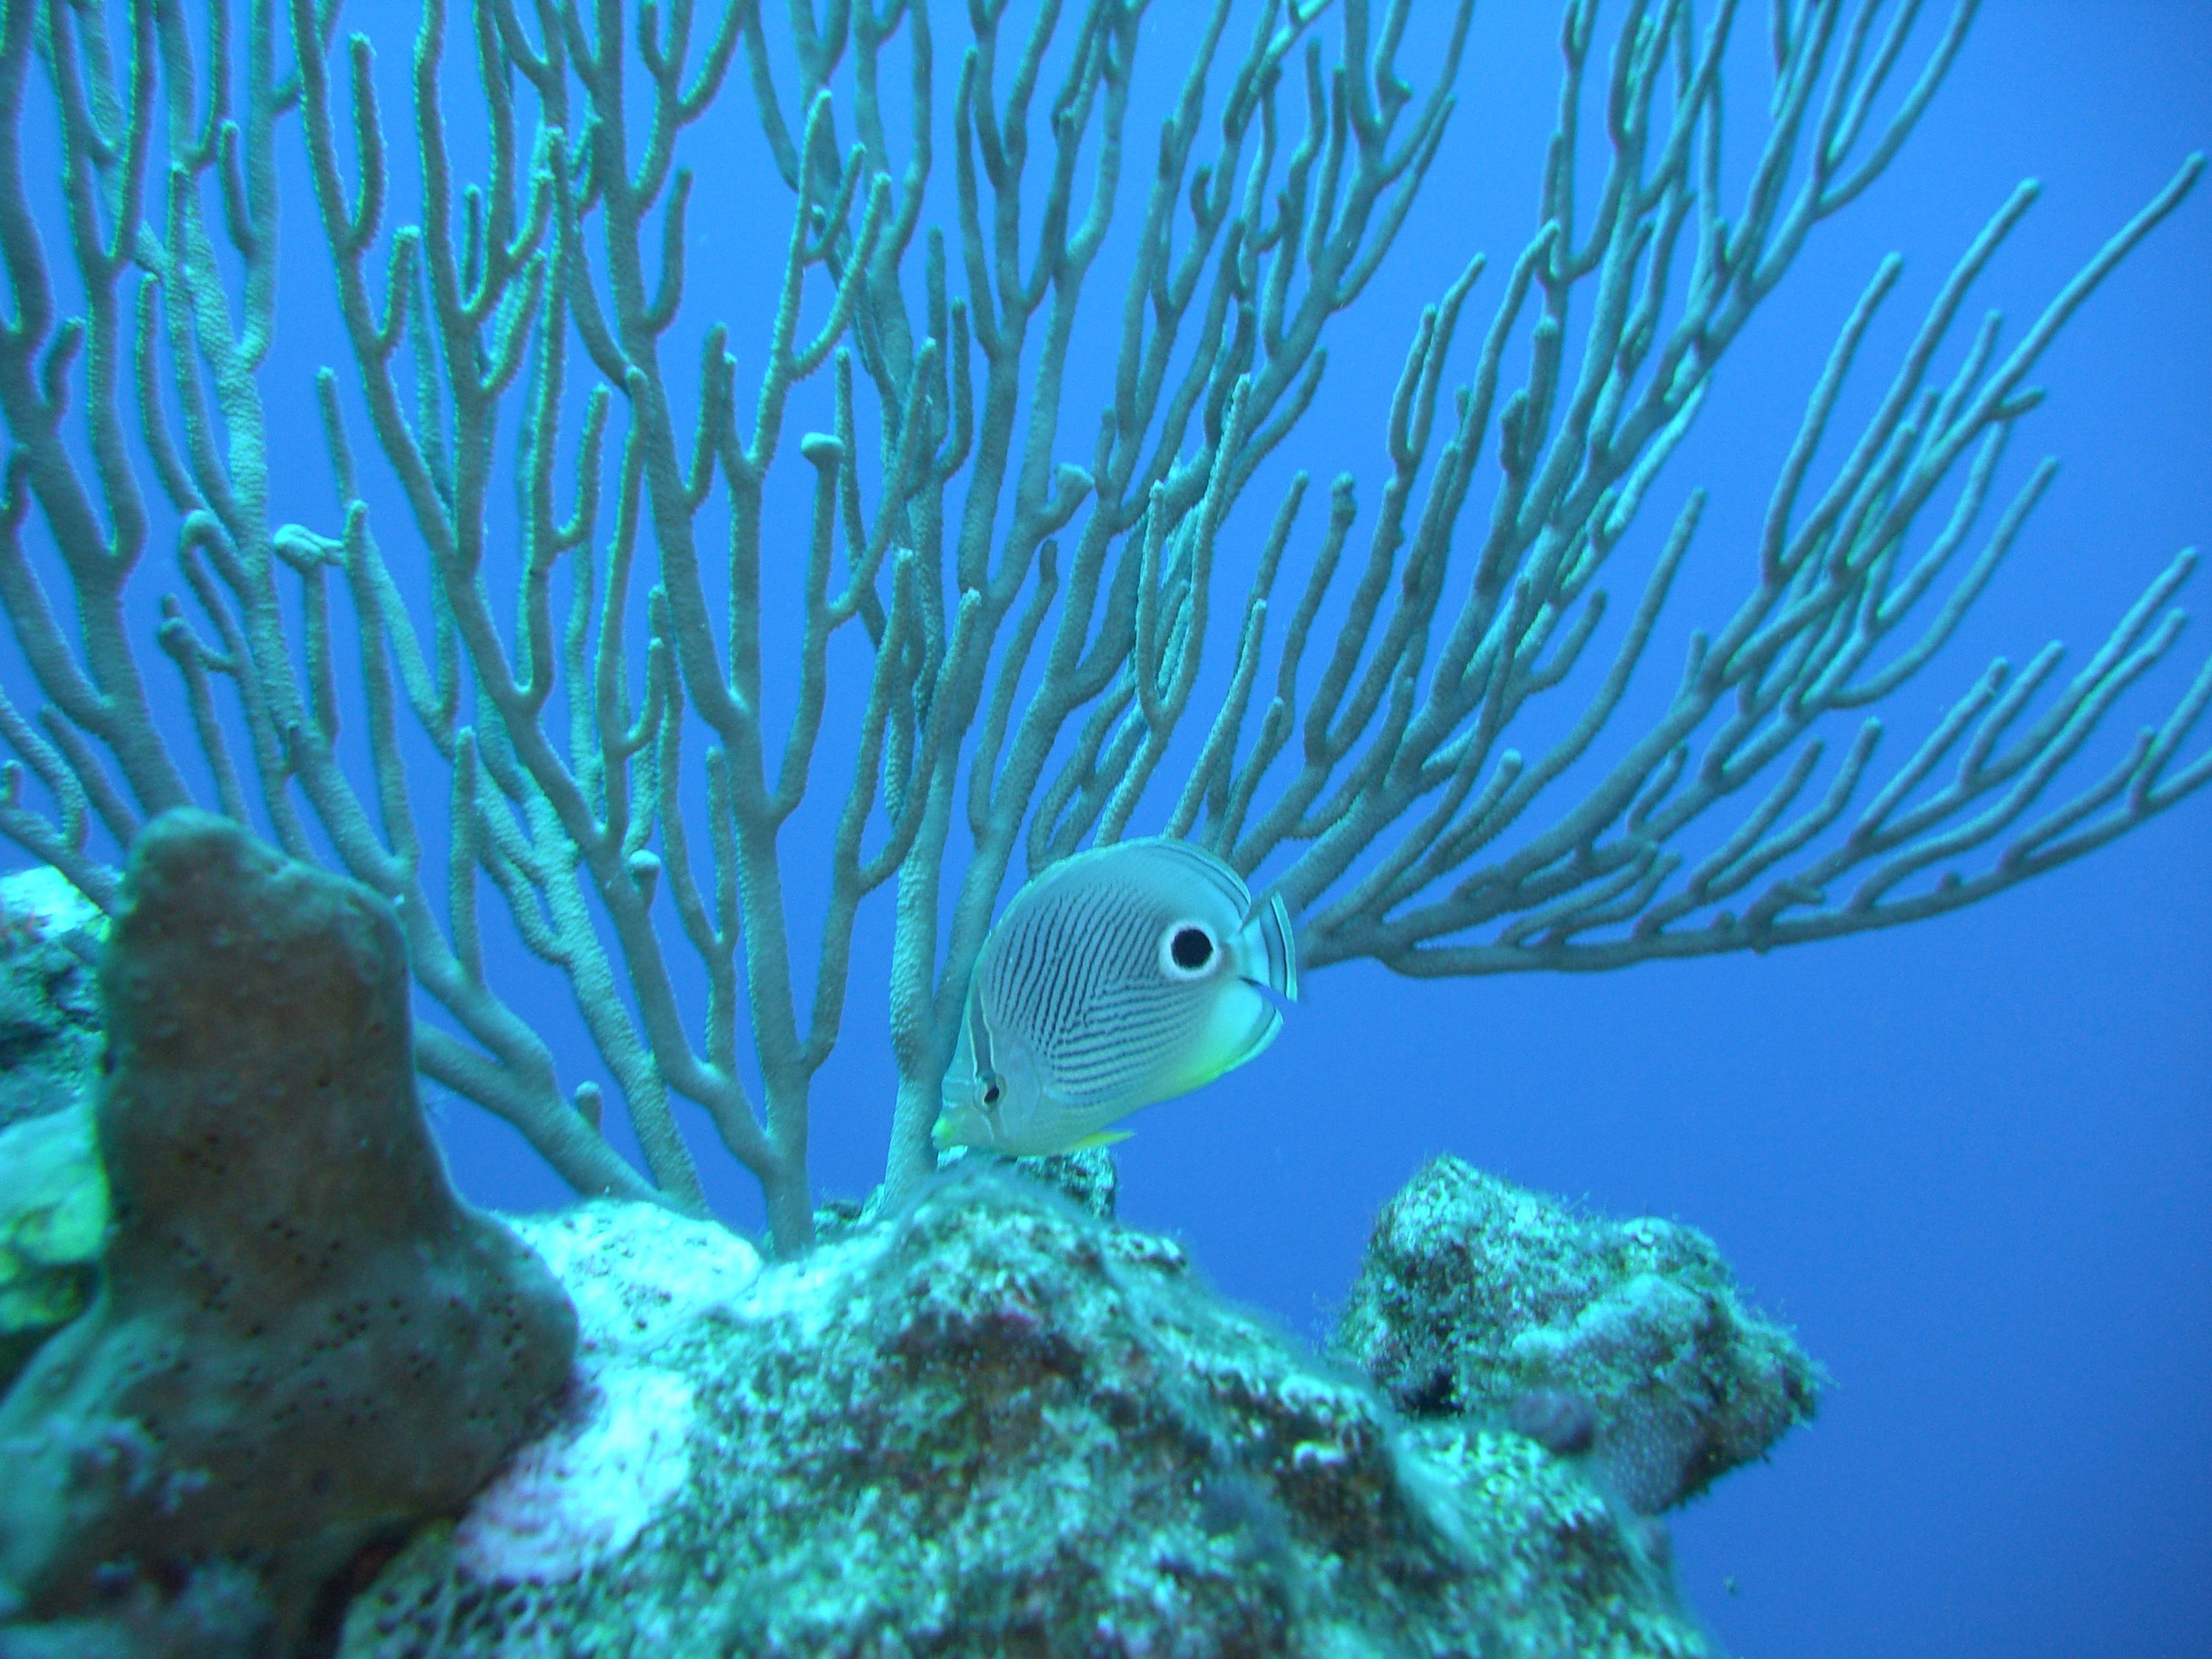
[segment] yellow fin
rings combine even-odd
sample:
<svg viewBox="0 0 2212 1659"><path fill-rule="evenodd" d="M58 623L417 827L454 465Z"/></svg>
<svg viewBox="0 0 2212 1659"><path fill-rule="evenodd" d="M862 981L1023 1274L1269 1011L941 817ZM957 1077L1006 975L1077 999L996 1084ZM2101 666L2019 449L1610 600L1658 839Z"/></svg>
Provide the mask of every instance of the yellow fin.
<svg viewBox="0 0 2212 1659"><path fill-rule="evenodd" d="M1096 1133L1074 1142L1067 1150L1072 1151L1086 1150L1108 1147L1132 1138L1133 1132L1108 1130Z"/></svg>

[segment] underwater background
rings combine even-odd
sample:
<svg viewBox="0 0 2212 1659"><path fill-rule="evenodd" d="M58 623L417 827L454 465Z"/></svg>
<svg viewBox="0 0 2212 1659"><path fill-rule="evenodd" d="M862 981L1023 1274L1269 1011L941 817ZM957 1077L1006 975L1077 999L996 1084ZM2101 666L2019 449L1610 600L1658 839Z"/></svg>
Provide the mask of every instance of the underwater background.
<svg viewBox="0 0 2212 1659"><path fill-rule="evenodd" d="M1359 963L1309 976L1297 1014L1260 1062L1122 1126L1121 1216L1179 1236L1218 1287L1317 1341L1350 1285L1376 1208L1438 1152L1610 1214L1671 1216L1712 1235L1747 1287L1833 1375L1818 1422L1672 1519L1681 1588L1725 1648L1753 1659L1876 1654L2183 1656L2212 1650L2212 809L2202 796L2079 863L1938 921L1766 955L1653 964L1622 973L1414 983ZM1712 493L1639 693L1664 697L1682 634L1735 605L1771 485L1836 330L1884 253L1909 260L1844 404L1863 416L1951 262L2021 177L2039 178L2044 195L1978 291L2020 325L2212 134L2212 10L2187 0L1991 0L1900 161L1815 240L1740 341L1637 536L1650 544L1692 483ZM2049 392L2005 464L2014 483L2047 451L2065 463L2004 568L1934 666L1881 711L1910 743L1995 654L2020 661L2056 635L2076 665L2177 548L2212 537L2212 198L2200 187L2071 321L2033 379ZM1371 501L1383 475L1382 417L1419 313L1480 248L1499 266L1527 240L1556 92L1557 8L1547 0L1479 4L1444 151L1368 295L1337 322L1321 401L1269 470L1352 471ZM287 161L281 335L268 369L278 515L326 522L331 495L309 377L346 356L295 155ZM688 308L763 331L790 214L740 86L711 128L715 211L694 210ZM889 963L889 903L862 909L845 1036L814 1086L811 1153L817 1197L863 1196L880 1176L895 1077L880 1008ZM432 1111L463 1191L503 1210L555 1206L569 1194L503 1124L433 1091ZM567 1083L599 1073L565 990L487 912L487 976L544 1024ZM2060 783L2091 777L2136 725L2162 717L2212 645L2200 620ZM1186 7L1156 0L1142 44L1132 134L1150 131L1192 24ZM416 7L350 0L342 22L375 39L386 110L402 111ZM688 1115L718 1213L757 1231L757 1188ZM1747 16L1731 110L1755 119L1760 18ZM1224 557L1252 556L1273 491L1263 479ZM811 801L787 837L800 867L832 819ZM816 935L818 883L790 884L794 937ZM468 76L447 87L459 164L471 131ZM770 502L795 549L805 534L804 496ZM387 559L410 580L398 512L380 521ZM10 691L31 700L13 644L0 657ZM1477 344L1468 326L1453 359L1463 376Z"/></svg>

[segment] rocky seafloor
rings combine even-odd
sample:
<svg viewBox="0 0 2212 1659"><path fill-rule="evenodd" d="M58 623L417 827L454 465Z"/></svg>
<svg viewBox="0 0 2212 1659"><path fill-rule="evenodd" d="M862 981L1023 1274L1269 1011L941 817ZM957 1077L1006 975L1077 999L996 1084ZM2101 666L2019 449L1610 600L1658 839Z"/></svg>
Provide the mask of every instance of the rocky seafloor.
<svg viewBox="0 0 2212 1659"><path fill-rule="evenodd" d="M1811 1415L1822 1378L1788 1334L1746 1304L1710 1240L1674 1222L1601 1219L1440 1158L1385 1206L1327 1355L1215 1296L1174 1241L1116 1224L1107 1154L1015 1165L969 1158L897 1214L825 1213L823 1243L800 1261L768 1262L727 1229L651 1206L593 1201L553 1215L490 1218L452 1198L407 1075L397 940L342 883L279 861L219 822L194 817L143 842L104 952L72 917L0 888L0 1659L495 1656L1408 1656L1694 1655L1713 1649L1674 1588L1664 1515ZM259 1046L289 1048L241 1084L223 1061L252 1018ZM179 963L214 907L229 959ZM205 1005L179 1027L161 988L181 973Z"/></svg>

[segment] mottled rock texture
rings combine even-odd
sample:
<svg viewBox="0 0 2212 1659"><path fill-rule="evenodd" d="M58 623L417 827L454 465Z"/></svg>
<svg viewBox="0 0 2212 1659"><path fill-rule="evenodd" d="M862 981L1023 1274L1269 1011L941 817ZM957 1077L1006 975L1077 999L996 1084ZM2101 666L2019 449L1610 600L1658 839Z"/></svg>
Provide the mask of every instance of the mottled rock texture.
<svg viewBox="0 0 2212 1659"><path fill-rule="evenodd" d="M1761 1456L1793 1426L1813 1417L1824 1375L1785 1329L1747 1305L1712 1241L1692 1228L1648 1217L1620 1222L1585 1215L1446 1157L1428 1164L1380 1214L1333 1350L1365 1371L1406 1415L1424 1421L1504 1425L1561 1454L1589 1453L1593 1473L1634 1511L1653 1516L1699 1492L1725 1472Z"/></svg>
<svg viewBox="0 0 2212 1659"><path fill-rule="evenodd" d="M283 858L225 819L181 811L158 818L138 837L99 976L107 1047L96 1119L114 1213L93 1305L40 1350L0 1405L0 1606L20 1622L0 1636L0 1653L157 1653L215 1619L205 1652L292 1650L320 1589L364 1544L467 1500L531 1432L569 1376L574 1317L552 1275L509 1231L455 1199L415 1094L404 947L388 905L364 888Z"/></svg>
<svg viewBox="0 0 2212 1659"><path fill-rule="evenodd" d="M98 912L54 872L42 867L0 877L0 1129L65 1109L75 1103L100 1048L100 1013L93 970L105 925Z"/></svg>
<svg viewBox="0 0 2212 1659"><path fill-rule="evenodd" d="M42 1342L85 1309L97 1285L97 1263L108 1222L106 1190L89 1103L82 1103L0 1127L0 1395L4 1393Z"/></svg>
<svg viewBox="0 0 2212 1659"><path fill-rule="evenodd" d="M94 971L106 919L55 872L41 867L0 876L0 1394L53 1330L82 1311L95 1282L94 1264L106 1222L106 1194L94 1142L88 1089L102 1042Z"/></svg>
<svg viewBox="0 0 2212 1659"><path fill-rule="evenodd" d="M854 1229L804 1260L746 1273L705 1237L634 1206L592 1206L592 1219L518 1222L571 1282L584 1322L583 1364L607 1385L459 1521L426 1528L349 1610L342 1659L517 1659L543 1654L693 1659L1304 1659L1699 1655L1710 1650L1678 1607L1650 1527L1620 1510L1565 1462L1522 1436L1462 1421L1405 1428L1363 1380L1317 1369L1276 1332L1208 1292L1171 1242L1104 1223L1011 1173L979 1169L948 1179L909 1213ZM641 1527L610 1500L646 1434L673 1430L659 1455L682 1469ZM641 1342L619 1281L634 1274L658 1302Z"/></svg>

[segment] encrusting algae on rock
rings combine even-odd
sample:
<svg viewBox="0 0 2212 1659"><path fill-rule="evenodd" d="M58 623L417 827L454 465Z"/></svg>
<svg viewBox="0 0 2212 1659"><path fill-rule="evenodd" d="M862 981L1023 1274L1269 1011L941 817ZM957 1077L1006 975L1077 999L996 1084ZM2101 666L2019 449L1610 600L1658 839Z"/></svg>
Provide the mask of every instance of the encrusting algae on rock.
<svg viewBox="0 0 2212 1659"><path fill-rule="evenodd" d="M42 866L0 877L0 1394L51 1332L81 1312L91 1295L107 1217L107 1193L96 1146L89 1094L100 1047L100 1016L92 973L106 919L54 871Z"/></svg>
<svg viewBox="0 0 2212 1659"><path fill-rule="evenodd" d="M351 1608L343 1659L516 1659L544 1652L696 1656L1084 1655L1227 1659L1231 1656L1692 1655L1709 1651L1638 1523L1563 1461L1504 1428L1429 1425L1410 1431L1363 1381L1317 1369L1271 1328L1212 1296L1172 1242L1099 1221L1017 1176L985 1170L939 1183L905 1217L855 1230L797 1262L727 1270L722 1291L688 1295L656 1329L650 1364L684 1389L684 1479L626 1550L552 1577L519 1560L502 1576L467 1543L480 1511L424 1533ZM635 1206L600 1206L591 1227L648 1280L705 1285L711 1237ZM546 1516L548 1531L586 1530L609 1471L571 1470L568 1517ZM581 1297L583 1364L621 1347L617 1324ZM539 1242L553 1222L520 1224Z"/></svg>
<svg viewBox="0 0 2212 1659"><path fill-rule="evenodd" d="M1692 1228L1648 1216L1621 1222L1586 1216L1447 1157L1433 1160L1382 1210L1332 1350L1367 1373L1401 1410L1415 1419L1508 1422L1559 1450L1591 1452L1595 1472L1635 1512L1654 1516L1696 1495L1729 1470L1761 1457L1791 1428L1813 1418L1826 1376L1786 1330L1747 1306L1712 1241Z"/></svg>

